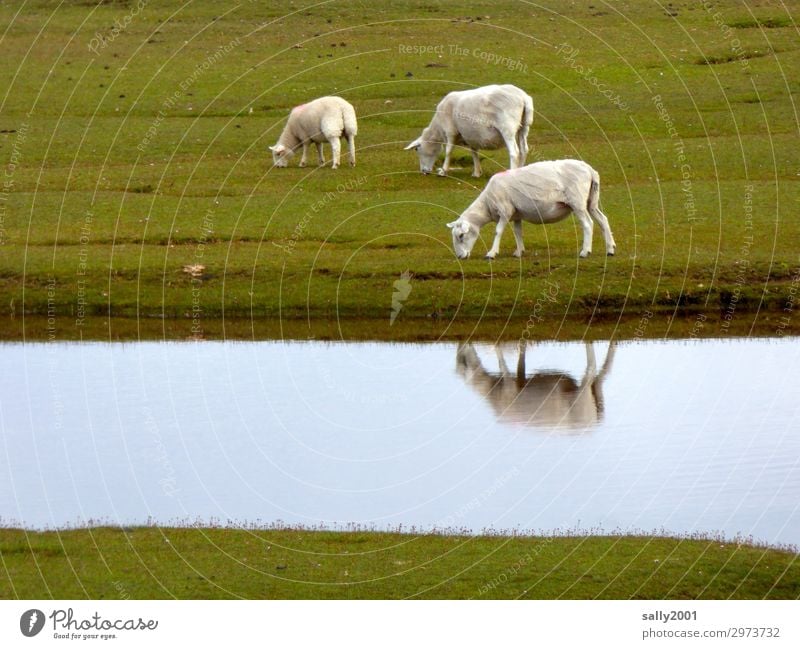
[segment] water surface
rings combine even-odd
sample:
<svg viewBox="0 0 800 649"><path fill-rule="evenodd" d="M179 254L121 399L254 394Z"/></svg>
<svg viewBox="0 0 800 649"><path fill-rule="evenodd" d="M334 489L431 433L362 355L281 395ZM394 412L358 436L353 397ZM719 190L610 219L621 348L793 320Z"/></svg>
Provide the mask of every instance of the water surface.
<svg viewBox="0 0 800 649"><path fill-rule="evenodd" d="M97 522L124 524L187 522L318 524L470 529L653 531L751 536L767 543L800 544L800 385L798 340L747 340L528 345L521 363L517 347L446 343L434 344L233 342L101 344L56 343L4 344L0 358L0 514L4 523L44 529Z"/></svg>

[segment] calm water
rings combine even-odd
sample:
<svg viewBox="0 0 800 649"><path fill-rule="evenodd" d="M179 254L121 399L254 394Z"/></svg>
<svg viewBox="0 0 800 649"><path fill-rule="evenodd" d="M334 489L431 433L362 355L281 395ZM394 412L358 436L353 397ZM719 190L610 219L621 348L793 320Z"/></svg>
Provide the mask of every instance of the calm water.
<svg viewBox="0 0 800 649"><path fill-rule="evenodd" d="M800 544L800 345L797 340L736 340L724 341L529 345L521 364L516 347L460 344L261 343L5 344L0 347L0 514L3 523L36 528L69 526L94 521L127 524L207 521L317 524L481 528L644 530L737 534L772 543Z"/></svg>

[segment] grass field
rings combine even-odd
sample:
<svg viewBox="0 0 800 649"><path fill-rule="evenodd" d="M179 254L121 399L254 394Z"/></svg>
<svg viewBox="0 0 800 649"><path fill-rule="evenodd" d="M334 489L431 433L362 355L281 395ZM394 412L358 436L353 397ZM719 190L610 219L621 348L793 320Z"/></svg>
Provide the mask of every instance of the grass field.
<svg viewBox="0 0 800 649"><path fill-rule="evenodd" d="M675 599L756 599L765 598L796 599L800 594L800 564L795 553L711 540L681 540L669 538L596 536L576 537L530 537L421 535L392 533L279 530L233 530L186 528L98 528L59 532L37 533L0 529L0 554L4 565L0 575L0 598L116 599L175 598L396 598Z"/></svg>
<svg viewBox="0 0 800 649"><path fill-rule="evenodd" d="M592 3L436 0L176 2L35 0L0 5L0 162L0 339L160 338L164 337L418 339L449 337L517 338L533 322L532 339L798 333L800 157L797 104L800 61L796 6L776 1L672 2ZM0 598L424 597L453 598L799 598L800 570L796 553L719 541L646 537L522 537L165 528L95 529L40 533L0 528ZM514 260L510 232L494 262L481 259L494 233L488 226L469 260L456 260L446 227L509 162L504 151L485 152L483 179L472 179L470 155L460 149L449 177L423 176L406 144L418 136L444 93L493 83L513 83L533 95L535 106L529 161L571 157L585 159L601 174L601 201L617 240L617 256L606 258L598 231L590 259L578 260L581 235L573 219L546 228L526 225L526 257ZM344 96L359 115L358 166L273 169L267 147L276 141L291 107L327 93ZM405 276L411 289L390 327L393 294Z"/></svg>
<svg viewBox="0 0 800 649"><path fill-rule="evenodd" d="M6 166L0 204L0 313L4 335L15 336L23 315L53 316L60 338L96 328L109 316L195 320L214 330L220 317L308 323L369 319L374 337L393 337L388 322L395 282L408 271L411 289L396 324L437 335L454 321L466 328L481 318L525 322L536 307L546 280L558 287L558 299L542 311L549 320L638 318L648 309L668 315L701 311L747 332L756 311L782 312L800 284L797 242L800 238L796 93L800 58L795 18L782 3L721 2L708 12L701 3L633 2L624 13L606 4L446 2L245 2L230 6L200 1L151 3L138 12L136 2L34 2L0 7L3 78L9 80L0 98L0 154ZM601 199L618 243L618 256L606 259L599 231L595 233L594 257L578 262L579 233L573 220L547 227L525 226L527 257L515 260L509 232L496 262L481 259L494 231L486 228L471 260L455 260L445 224L469 205L493 172L507 165L505 151L487 152L483 179L471 179L469 156L461 150L449 178L420 175L415 155L401 148L419 134L444 92L498 82L516 83L535 98L530 160L575 157L589 161L601 174ZM359 117L357 168L272 168L266 147L275 142L291 106L324 94L340 94L355 104ZM191 263L205 266L196 278L183 270ZM798 329L791 312L786 330Z"/></svg>

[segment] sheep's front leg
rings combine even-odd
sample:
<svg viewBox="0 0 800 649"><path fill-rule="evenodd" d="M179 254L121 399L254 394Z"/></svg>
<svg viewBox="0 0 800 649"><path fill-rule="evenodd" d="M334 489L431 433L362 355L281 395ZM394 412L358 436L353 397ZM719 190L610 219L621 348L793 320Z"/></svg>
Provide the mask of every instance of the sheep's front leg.
<svg viewBox="0 0 800 649"><path fill-rule="evenodd" d="M341 146L339 137L335 137L330 140L329 141L332 151L332 169L338 169L340 162L340 150Z"/></svg>
<svg viewBox="0 0 800 649"><path fill-rule="evenodd" d="M449 136L447 142L445 146L445 153L443 165L437 174L440 176L446 176L449 170L450 164L450 158L454 144L454 142Z"/></svg>
<svg viewBox="0 0 800 649"><path fill-rule="evenodd" d="M499 251L501 237L505 227L507 220L501 218L497 223L493 244L491 249L486 254L485 258L490 259L494 259Z"/></svg>
<svg viewBox="0 0 800 649"><path fill-rule="evenodd" d="M307 143L303 143L302 146L302 155L299 164L300 167L305 167L307 163L307 159L308 145Z"/></svg>
<svg viewBox="0 0 800 649"><path fill-rule="evenodd" d="M316 145L318 160L318 165L322 167L325 163L325 161L323 151L323 144L319 141Z"/></svg>
<svg viewBox="0 0 800 649"><path fill-rule="evenodd" d="M512 222L513 228L513 232L515 237L516 245L516 250L514 254L515 257L522 257L523 253L525 252L524 243L522 235L522 220Z"/></svg>
<svg viewBox="0 0 800 649"><path fill-rule="evenodd" d="M482 170L478 151L474 149L470 149L473 161L473 170L472 177L479 178L482 174Z"/></svg>
<svg viewBox="0 0 800 649"><path fill-rule="evenodd" d="M355 136L350 134L345 137L347 137L349 158L349 163L353 168L356 164L355 148L354 141Z"/></svg>

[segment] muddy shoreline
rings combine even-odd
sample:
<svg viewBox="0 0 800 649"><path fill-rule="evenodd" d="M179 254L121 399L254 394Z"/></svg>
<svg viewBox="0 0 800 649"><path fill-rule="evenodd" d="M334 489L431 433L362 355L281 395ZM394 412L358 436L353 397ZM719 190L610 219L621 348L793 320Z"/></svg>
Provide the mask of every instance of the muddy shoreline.
<svg viewBox="0 0 800 649"><path fill-rule="evenodd" d="M386 319L303 319L245 318L203 319L199 324L191 319L99 317L86 317L80 327L69 317L19 316L0 320L0 341L110 341L159 340L323 340L412 342L417 341L458 340L511 341L517 339L536 341L664 339L744 337L779 337L800 335L800 322L787 321L780 312L737 313L735 318L728 320L719 312L683 312L672 314L646 310L636 317L550 317L539 319L478 319L466 317L451 320L430 318L397 320L393 325Z"/></svg>

